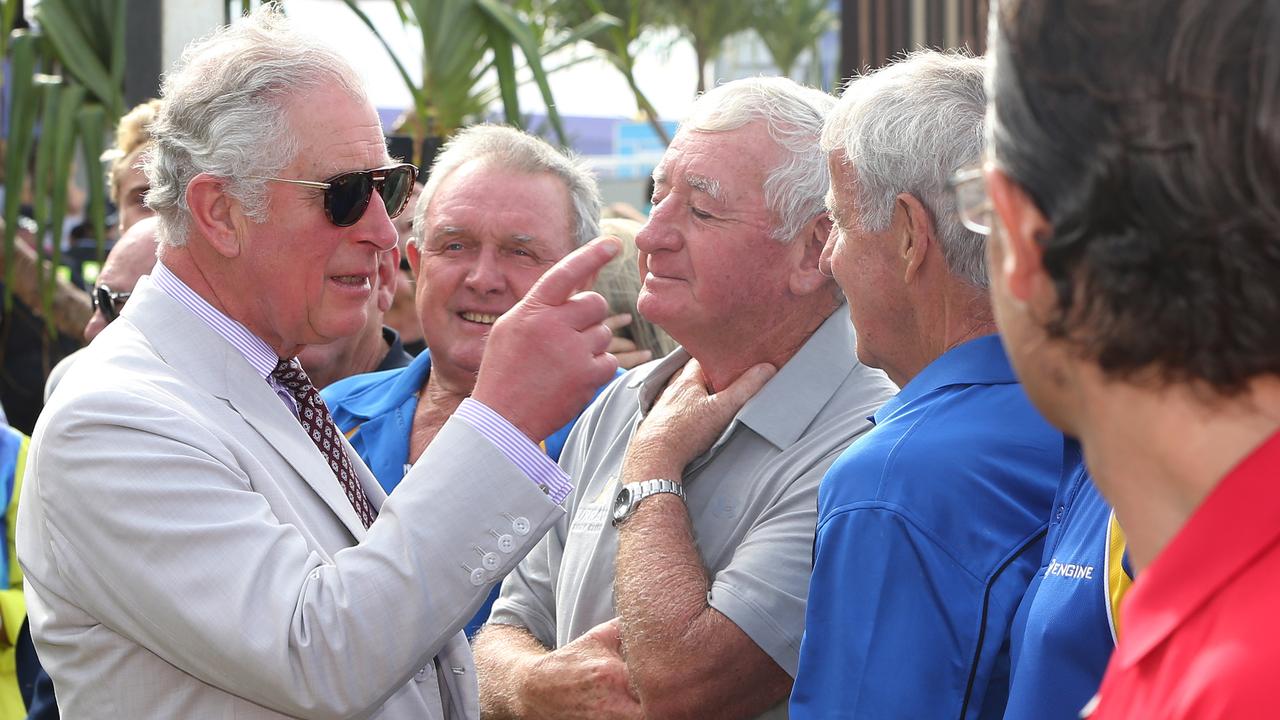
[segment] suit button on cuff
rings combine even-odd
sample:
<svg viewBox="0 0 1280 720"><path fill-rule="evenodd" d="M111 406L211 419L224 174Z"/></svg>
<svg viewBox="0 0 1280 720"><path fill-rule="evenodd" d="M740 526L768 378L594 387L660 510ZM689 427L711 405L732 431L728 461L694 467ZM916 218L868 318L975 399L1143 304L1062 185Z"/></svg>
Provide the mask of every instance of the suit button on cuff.
<svg viewBox="0 0 1280 720"><path fill-rule="evenodd" d="M508 534L503 534L498 538L497 543L499 550L505 553L509 553L513 552L515 545L514 538Z"/></svg>
<svg viewBox="0 0 1280 720"><path fill-rule="evenodd" d="M492 571L497 569L500 564L500 558L496 553L488 552L482 556L481 562L484 569Z"/></svg>
<svg viewBox="0 0 1280 720"><path fill-rule="evenodd" d="M512 527L515 533L522 536L528 535L531 529L531 525L529 521L526 517L521 516L514 519L512 523Z"/></svg>
<svg viewBox="0 0 1280 720"><path fill-rule="evenodd" d="M486 581L486 575L483 568L475 568L470 575L470 580L473 585L478 586L484 585Z"/></svg>

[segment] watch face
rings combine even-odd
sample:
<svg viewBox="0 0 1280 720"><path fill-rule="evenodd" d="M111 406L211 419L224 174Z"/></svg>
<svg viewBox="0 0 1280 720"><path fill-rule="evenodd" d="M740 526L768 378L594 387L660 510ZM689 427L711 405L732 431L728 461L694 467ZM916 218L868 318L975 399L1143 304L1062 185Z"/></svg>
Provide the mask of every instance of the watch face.
<svg viewBox="0 0 1280 720"><path fill-rule="evenodd" d="M632 506L632 493L629 488L623 487L619 491L615 499L613 511L613 521L615 525L630 513Z"/></svg>

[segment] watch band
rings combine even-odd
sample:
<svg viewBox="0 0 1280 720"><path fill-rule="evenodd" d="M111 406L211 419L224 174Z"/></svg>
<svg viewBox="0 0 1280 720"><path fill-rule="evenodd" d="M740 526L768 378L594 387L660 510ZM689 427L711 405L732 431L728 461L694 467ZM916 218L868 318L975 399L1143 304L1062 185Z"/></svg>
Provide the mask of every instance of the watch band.
<svg viewBox="0 0 1280 720"><path fill-rule="evenodd" d="M628 483L620 489L615 501L612 523L615 527L635 512L642 500L653 495L666 493L675 495L685 502L685 493L681 484L671 480L662 478L655 478L638 482Z"/></svg>

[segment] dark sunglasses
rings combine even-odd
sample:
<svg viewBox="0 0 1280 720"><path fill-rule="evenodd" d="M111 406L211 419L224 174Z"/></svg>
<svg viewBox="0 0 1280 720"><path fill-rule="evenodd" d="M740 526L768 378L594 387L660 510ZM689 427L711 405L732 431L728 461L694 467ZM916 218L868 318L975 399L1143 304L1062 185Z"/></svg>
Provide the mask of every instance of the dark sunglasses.
<svg viewBox="0 0 1280 720"><path fill-rule="evenodd" d="M324 207L327 218L337 227L348 227L357 223L366 211L373 192L377 190L391 218L397 217L404 209L412 192L419 169L412 164L404 163L374 169L349 172L340 174L321 182L270 177L254 178L324 189Z"/></svg>
<svg viewBox="0 0 1280 720"><path fill-rule="evenodd" d="M94 308L102 312L107 323L111 322L119 316L121 309L130 296L132 292L114 292L105 283L95 287L92 298Z"/></svg>

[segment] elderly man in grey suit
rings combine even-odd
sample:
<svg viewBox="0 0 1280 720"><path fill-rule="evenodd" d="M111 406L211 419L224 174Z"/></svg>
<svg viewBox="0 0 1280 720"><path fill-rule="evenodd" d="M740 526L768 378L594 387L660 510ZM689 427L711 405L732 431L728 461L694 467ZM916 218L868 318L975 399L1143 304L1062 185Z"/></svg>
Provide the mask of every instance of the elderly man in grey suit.
<svg viewBox="0 0 1280 720"><path fill-rule="evenodd" d="M392 218L403 209L416 172L388 158L378 117L351 67L331 51L290 29L282 14L269 7L189 49L164 86L166 104L155 125L149 202L159 215L162 247L153 275L140 282L121 317L88 349L38 423L25 481L18 539L33 634L66 717L155 718L450 718L478 716L473 665L461 628L488 593L563 512L558 504L572 486L534 444L567 421L615 371L602 297L576 293L618 249L615 241L596 241L566 258L495 325L475 388L389 500L343 438L294 357L300 347L353 333L363 324L377 255L397 242Z"/></svg>

